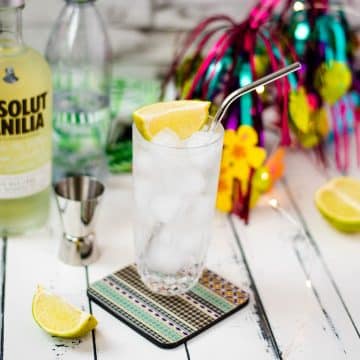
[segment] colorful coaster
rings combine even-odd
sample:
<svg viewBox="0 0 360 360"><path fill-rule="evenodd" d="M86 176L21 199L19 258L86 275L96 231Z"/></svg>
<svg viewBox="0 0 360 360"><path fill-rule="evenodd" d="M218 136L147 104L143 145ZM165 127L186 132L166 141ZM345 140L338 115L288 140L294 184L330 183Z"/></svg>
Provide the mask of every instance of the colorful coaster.
<svg viewBox="0 0 360 360"><path fill-rule="evenodd" d="M145 337L157 345L164 348L172 348L181 344L245 306L248 302L249 298L248 294L212 271L206 269L197 285L183 295L175 296L164 296L153 293L143 284L137 272L135 265L130 265L121 270L107 276L91 285L88 290L89 298L121 320Z"/></svg>

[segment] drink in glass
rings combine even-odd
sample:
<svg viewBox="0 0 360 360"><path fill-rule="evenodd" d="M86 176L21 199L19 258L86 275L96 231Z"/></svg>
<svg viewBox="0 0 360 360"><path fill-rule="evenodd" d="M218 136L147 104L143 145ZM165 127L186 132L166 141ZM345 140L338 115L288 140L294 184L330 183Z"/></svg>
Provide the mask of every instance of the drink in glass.
<svg viewBox="0 0 360 360"><path fill-rule="evenodd" d="M184 293L197 283L202 271L211 235L211 225L214 211L223 139L223 129L220 124L215 131L196 131L188 138L180 140L176 133L168 129L161 130L151 141L145 139L134 124L133 129L133 172L135 213L134 230L136 259L138 271L144 283L155 292L167 295L172 295Z"/></svg>

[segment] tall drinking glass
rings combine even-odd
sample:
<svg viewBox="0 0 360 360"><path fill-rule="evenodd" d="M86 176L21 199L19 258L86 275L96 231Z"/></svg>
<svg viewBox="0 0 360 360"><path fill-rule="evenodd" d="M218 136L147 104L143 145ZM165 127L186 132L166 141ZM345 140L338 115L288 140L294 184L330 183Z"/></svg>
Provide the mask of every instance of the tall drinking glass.
<svg viewBox="0 0 360 360"><path fill-rule="evenodd" d="M138 271L143 281L152 291L166 295L174 295L183 293L196 284L202 272L211 235L211 224L213 219L224 131L220 124L214 132L197 132L188 140L183 141L175 146L161 145L145 140L133 124L133 170L135 213L134 230L136 259Z"/></svg>

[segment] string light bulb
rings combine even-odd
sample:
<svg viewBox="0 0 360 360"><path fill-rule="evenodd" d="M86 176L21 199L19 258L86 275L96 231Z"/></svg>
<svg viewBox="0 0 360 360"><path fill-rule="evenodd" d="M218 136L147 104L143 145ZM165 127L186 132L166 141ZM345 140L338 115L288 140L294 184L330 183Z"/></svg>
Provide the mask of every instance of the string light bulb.
<svg viewBox="0 0 360 360"><path fill-rule="evenodd" d="M301 11L305 9L305 6L303 2L301 1L296 1L293 6L293 10L296 11Z"/></svg>
<svg viewBox="0 0 360 360"><path fill-rule="evenodd" d="M266 86L263 85L259 86L256 88L256 92L259 94L260 94L264 93L265 89L265 87Z"/></svg>
<svg viewBox="0 0 360 360"><path fill-rule="evenodd" d="M277 199L273 198L269 200L269 204L271 207L276 209L277 208L278 208L279 203Z"/></svg>

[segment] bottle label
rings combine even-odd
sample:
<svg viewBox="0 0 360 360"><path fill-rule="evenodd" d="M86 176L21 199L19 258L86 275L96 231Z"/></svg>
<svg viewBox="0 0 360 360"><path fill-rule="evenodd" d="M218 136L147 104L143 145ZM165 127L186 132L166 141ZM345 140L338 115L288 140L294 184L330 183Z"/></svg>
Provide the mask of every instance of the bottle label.
<svg viewBox="0 0 360 360"><path fill-rule="evenodd" d="M45 126L44 121L44 115L43 113L47 106L47 100L48 96L47 92L43 92L43 93L29 98L19 99L13 99L9 101L3 100L0 99L0 139L6 140L7 139L12 139L16 137L23 137L33 135L33 133L38 131Z"/></svg>
<svg viewBox="0 0 360 360"><path fill-rule="evenodd" d="M25 197L30 196L41 191L46 189L50 185L51 179L51 163L47 162L46 164L35 170L20 174L16 175L0 175L0 199L12 199Z"/></svg>
<svg viewBox="0 0 360 360"><path fill-rule="evenodd" d="M7 199L16 199L37 194L48 187L51 182L51 150L52 126L51 122L52 106L52 95L50 71L40 55L31 49L26 48L15 57L0 57L0 200Z"/></svg>

